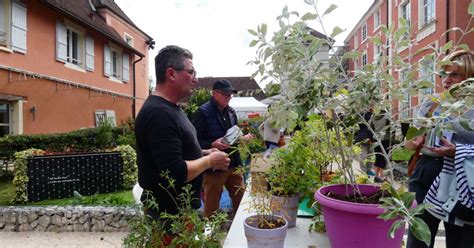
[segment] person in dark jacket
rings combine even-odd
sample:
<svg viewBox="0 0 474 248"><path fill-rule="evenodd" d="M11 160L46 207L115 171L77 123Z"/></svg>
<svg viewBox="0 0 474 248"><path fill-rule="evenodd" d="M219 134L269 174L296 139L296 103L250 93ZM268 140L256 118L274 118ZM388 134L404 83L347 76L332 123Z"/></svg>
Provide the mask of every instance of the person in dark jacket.
<svg viewBox="0 0 474 248"><path fill-rule="evenodd" d="M359 157L360 167L363 172L369 175L375 175L371 169L373 163L369 161L368 157L374 152L372 147L370 146L373 141L373 134L369 129L367 125L362 122L357 125L359 125L359 129L355 136L354 140L356 143L360 143L361 153ZM363 117L366 122L370 123L372 115L372 111L368 111L363 113Z"/></svg>
<svg viewBox="0 0 474 248"><path fill-rule="evenodd" d="M230 161L227 154L216 149L212 150L202 150L198 142L195 129L185 114L177 104L179 100L191 94L192 90L198 82L192 61L192 55L188 50L175 46L168 46L160 50L155 59L155 64L157 83L156 89L147 99L143 105L136 119L135 130L137 149L138 180L140 185L147 193L142 195L141 200L144 204L146 216L159 221L161 213L178 214L180 202L179 197L186 185L191 185L193 196L192 206L196 209L201 206L199 199L202 182L202 173L208 169L214 169L227 170ZM168 172L168 176L174 179L174 189L168 189L170 183L166 177L162 176L162 172ZM157 203L157 207L148 207L153 199Z"/></svg>
<svg viewBox="0 0 474 248"><path fill-rule="evenodd" d="M193 122L197 132L197 136L202 149L209 149L216 148L229 154L230 164L228 170L207 170L204 174L203 184L204 192L204 216L209 217L218 210L223 186L225 186L232 201L233 212L236 212L244 193L243 174L236 172L236 167L241 166L242 163L239 152L226 143L223 137L228 129L237 124L237 116L234 109L228 105L232 96L236 91L228 80L218 80L213 84L212 96L210 100L204 104L196 111Z"/></svg>

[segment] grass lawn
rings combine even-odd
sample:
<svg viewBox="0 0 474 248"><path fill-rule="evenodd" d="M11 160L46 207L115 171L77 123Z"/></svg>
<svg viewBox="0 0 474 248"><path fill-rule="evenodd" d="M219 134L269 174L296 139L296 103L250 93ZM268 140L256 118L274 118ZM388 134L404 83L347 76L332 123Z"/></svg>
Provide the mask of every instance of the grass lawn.
<svg viewBox="0 0 474 248"><path fill-rule="evenodd" d="M13 185L10 181L4 180L0 180L0 206L3 206L10 205L10 201L15 194L15 189Z"/></svg>
<svg viewBox="0 0 474 248"><path fill-rule="evenodd" d="M115 193L100 194L89 196L81 196L69 198L60 199L48 200L32 203L26 205L35 206L58 205L60 206L75 205L93 205L116 206L133 205L134 203L133 195L131 190L124 190L126 191L113 192ZM0 181L0 206L7 206L11 205L10 200L14 197L15 191L13 184L9 181L2 180L4 181Z"/></svg>

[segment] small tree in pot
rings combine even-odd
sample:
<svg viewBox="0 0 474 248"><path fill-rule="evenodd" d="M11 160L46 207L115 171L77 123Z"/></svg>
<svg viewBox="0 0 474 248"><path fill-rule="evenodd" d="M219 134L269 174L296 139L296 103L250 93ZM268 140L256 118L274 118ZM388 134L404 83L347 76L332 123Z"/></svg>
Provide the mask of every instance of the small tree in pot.
<svg viewBox="0 0 474 248"><path fill-rule="evenodd" d="M343 65L343 60L357 60L364 55L358 51L344 51L329 61L335 66L328 66L327 61L317 60L317 54L325 45L331 44L332 39L322 39L312 35L308 26L309 21L322 22L323 17L334 10L336 6L332 5L323 12L319 12L314 0L304 0L314 10L301 16L296 12L291 12L284 8L281 15L277 17L280 28L267 40L267 24L260 25L256 31L249 30L256 37L249 46L258 46L256 60L249 62L259 67L255 75L260 74L265 79L280 83L282 99L273 106L273 118L277 121L277 125L293 129L299 121L305 119L315 111L321 113L330 113L321 116L326 124L323 129L328 133L334 132L337 143L328 150L336 158L339 168L343 169L344 185L318 192L322 196L337 199L351 209L366 207L374 219L384 212L380 207L385 206L385 213L379 217L391 221L387 224L374 223L375 230L381 230L393 237L398 229L398 240L392 243L394 247L400 246L402 229L408 221L416 238L429 243L429 230L422 220L416 217L426 206L413 207L413 194L395 190L394 187L382 188L378 186L360 186L356 184L352 164L352 150L353 124L364 123L374 135L374 146L381 146L379 154L383 156L390 167L391 150L383 149L381 132L376 132L371 126L371 120L364 119L363 113L371 109L375 116L385 115L394 127L412 118L402 118L402 112L412 110L391 108L394 101L403 100L406 96L418 95L419 90L433 87L433 83L421 78L414 77L426 62L436 64L441 56L449 50L453 51L464 46L450 42L438 49L428 47L428 50L414 52L408 34L410 30L403 19L399 28L381 26L381 36L370 38L368 44L381 47L380 51L396 51L404 47L408 52L404 55L382 52L373 64L364 65L348 75ZM380 198L373 204L361 204L366 206L355 206L352 202L370 199L376 195ZM364 227L363 233L371 233L370 243L359 243L359 247L370 246L376 236L380 236ZM412 62L412 57L419 52L427 54L423 60ZM342 32L341 28L335 27L329 36L334 37ZM392 71L404 72L405 77L393 77ZM335 239L350 239L346 237L333 238L329 234L333 247L337 247ZM367 238L353 229L354 238ZM419 130L411 137L422 134L427 130ZM350 204L344 203L347 196L352 199ZM323 206L323 212L332 212ZM389 243L388 239L381 238L382 242ZM345 211L340 207L335 213ZM326 225L331 220L325 216ZM346 230L348 224L340 229ZM347 223L347 216L342 222Z"/></svg>

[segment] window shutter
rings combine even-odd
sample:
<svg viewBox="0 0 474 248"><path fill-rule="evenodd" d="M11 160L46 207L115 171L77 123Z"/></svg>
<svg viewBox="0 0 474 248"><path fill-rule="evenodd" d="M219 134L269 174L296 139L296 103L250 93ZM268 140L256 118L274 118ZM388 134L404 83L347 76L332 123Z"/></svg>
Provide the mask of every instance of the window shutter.
<svg viewBox="0 0 474 248"><path fill-rule="evenodd" d="M94 71L94 40L92 37L88 36L86 36L86 70L90 71Z"/></svg>
<svg viewBox="0 0 474 248"><path fill-rule="evenodd" d="M123 58L122 62L123 68L123 81L125 82L129 82L129 69L130 67L129 54L125 53L123 53Z"/></svg>
<svg viewBox="0 0 474 248"><path fill-rule="evenodd" d="M12 2L12 49L22 53L26 53L27 49L27 17L26 13L27 11L25 7L17 3Z"/></svg>
<svg viewBox="0 0 474 248"><path fill-rule="evenodd" d="M6 45L6 31L5 22L3 16L5 13L5 5L4 1L0 1L0 13L2 16L0 19L0 44Z"/></svg>
<svg viewBox="0 0 474 248"><path fill-rule="evenodd" d="M110 48L106 43L104 46L104 75L108 77L111 75L111 52Z"/></svg>
<svg viewBox="0 0 474 248"><path fill-rule="evenodd" d="M63 62L67 62L67 29L65 25L58 21L56 24L56 60Z"/></svg>

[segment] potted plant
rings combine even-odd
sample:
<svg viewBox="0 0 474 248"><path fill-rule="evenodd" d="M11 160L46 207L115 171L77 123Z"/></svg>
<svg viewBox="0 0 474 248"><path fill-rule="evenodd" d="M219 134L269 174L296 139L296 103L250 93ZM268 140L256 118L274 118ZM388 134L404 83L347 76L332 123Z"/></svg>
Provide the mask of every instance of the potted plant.
<svg viewBox="0 0 474 248"><path fill-rule="evenodd" d="M245 219L243 225L248 247L252 247L256 248L261 247L284 247L284 244L288 227L288 221L282 216L274 213L271 208L271 194L267 191L250 191L250 200L248 203L248 211L254 213Z"/></svg>
<svg viewBox="0 0 474 248"><path fill-rule="evenodd" d="M402 230L407 222L417 239L430 243L430 233L425 223L415 216L427 207L423 205L413 206L413 194L397 190L394 181L389 186L371 185L357 185L352 167L355 124L364 123L374 135L373 146L381 146L380 153L388 163L387 167L391 169L390 158L393 149L389 150L382 148L382 132L376 132L371 125L371 120L365 120L362 113L371 109L375 115L385 115L395 127L406 121L413 121L414 118L402 118L401 112L412 110L393 108L393 102L412 95L418 95L419 90L433 86L432 82L414 76L426 61L436 64L441 55L462 46L457 44L449 43L439 49L428 47L421 51L412 51L409 38L405 34L410 31L403 19L399 28L382 26L380 36L369 38L368 44L380 46L382 51L407 49L407 53L403 55L395 53L387 54L381 53L375 63L365 65L349 74L344 68L344 60L355 60L362 57L362 53L358 51L333 51L337 56L331 58L330 63L318 59L318 53L328 47L332 49L333 38L342 32L341 28L335 27L327 38L319 38L312 34L307 22L315 21L322 25L323 18L338 6L332 5L323 12L319 12L314 0L304 0L313 10L301 16L296 12L291 12L285 7L278 18L279 28L269 39L267 35L267 24L262 24L255 30L248 30L255 38L249 46L257 46L256 59L250 62L259 68L255 75L260 74L263 79L279 83L281 100L273 104L272 115L278 125L292 130L298 122L304 119L311 119L314 114L320 116L324 122L323 131L328 134L320 137L330 137L329 132L334 133L336 143L327 142L330 146L327 152L334 157L338 167L342 170L343 184L323 187L318 190L316 196L323 209L329 237L333 247L348 247L337 242L351 237L369 240L370 245L354 238L349 246L371 247L374 239L384 240L384 244L390 244L394 247L400 247ZM348 205L349 211L356 215L359 222L375 221L374 230L365 228L347 229L347 226L334 228L330 227L331 217L325 215L330 212L341 214L341 205ZM418 53L426 53L425 59L413 64L411 57ZM392 71L404 72L405 77L393 77ZM388 241L387 235L391 238L398 237L392 242ZM350 217L341 217L333 220L345 220ZM372 209L363 212L359 207ZM371 233L370 239L363 235ZM280 178L286 178L285 174L280 174ZM420 135L424 132L420 131L415 134ZM359 204L364 206L352 206Z"/></svg>
<svg viewBox="0 0 474 248"><path fill-rule="evenodd" d="M152 219L145 216L138 216L130 221L130 233L124 238L123 243L124 247L175 247L179 248L196 247L221 247L222 238L226 237L222 227L228 216L224 213L216 213L211 219L201 217L198 211L191 206L192 196L191 186L187 185L175 201L178 210L178 214L170 214L162 211L159 220ZM164 172L160 174L169 181L169 186L166 187L167 192L175 191L175 187L173 179L169 177L169 172ZM145 203L144 208L148 207L159 208L159 206L152 200ZM160 184L160 187L165 187ZM145 191L145 194L150 193Z"/></svg>
<svg viewBox="0 0 474 248"><path fill-rule="evenodd" d="M268 175L268 181L272 196L272 208L275 214L283 215L289 223L289 228L296 226L297 213L299 203L305 199L311 199L314 192L329 176L332 170L331 166L334 159L331 155L328 150L330 146L327 142L335 142L334 136L333 132L323 133L322 131L325 124L320 116L312 116L309 120L301 124L301 129L295 132L286 149L277 149L271 158L273 165L270 169ZM328 139L321 137L328 135L334 138ZM312 204L312 199L308 204Z"/></svg>

